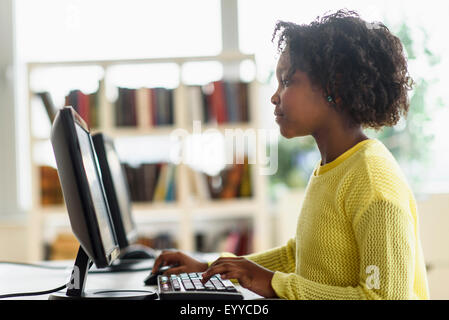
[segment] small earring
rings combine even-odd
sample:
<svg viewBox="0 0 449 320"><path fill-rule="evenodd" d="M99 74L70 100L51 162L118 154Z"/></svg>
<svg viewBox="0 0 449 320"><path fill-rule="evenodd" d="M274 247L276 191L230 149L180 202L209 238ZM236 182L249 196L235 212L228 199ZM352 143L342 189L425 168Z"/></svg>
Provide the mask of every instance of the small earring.
<svg viewBox="0 0 449 320"><path fill-rule="evenodd" d="M329 102L333 102L333 98L329 95L330 96L327 96L328 103Z"/></svg>

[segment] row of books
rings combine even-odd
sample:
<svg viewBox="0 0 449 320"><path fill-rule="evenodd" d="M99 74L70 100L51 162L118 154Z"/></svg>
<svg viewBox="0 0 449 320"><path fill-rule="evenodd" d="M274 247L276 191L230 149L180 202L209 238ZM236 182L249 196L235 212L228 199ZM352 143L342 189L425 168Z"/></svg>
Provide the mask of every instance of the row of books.
<svg viewBox="0 0 449 320"><path fill-rule="evenodd" d="M175 165L164 163L145 163L138 166L132 166L128 164L123 164L130 192L132 202L171 202L176 200ZM224 169L217 176L210 176L201 172L189 170L189 177L192 188L193 196L203 201L214 199L225 199L251 197L252 195L250 168L246 160L244 164L234 164ZM63 204L63 197L58 175L57 170L49 166L39 166L40 180L41 205L44 206Z"/></svg>
<svg viewBox="0 0 449 320"><path fill-rule="evenodd" d="M65 98L65 106L72 106L75 110L82 118L86 122L89 127L94 128L99 126L99 95L98 91L90 94L83 93L81 90L76 89L69 92L69 93Z"/></svg>
<svg viewBox="0 0 449 320"><path fill-rule="evenodd" d="M249 111L249 103L248 84L243 82L235 82L220 80L201 86L187 86L187 107L188 123L195 121L201 121L201 123L214 123L218 124L248 122L250 118ZM118 87L118 97L114 104L115 116L115 125L119 127L123 126L140 127L151 127L161 125L174 125L174 90L165 88L141 88L137 89ZM99 127L99 91L89 94L76 89L70 91L65 98L65 105L71 105L91 128ZM51 121L54 117L55 108L48 93L39 93L49 114Z"/></svg>
<svg viewBox="0 0 449 320"><path fill-rule="evenodd" d="M134 202L168 202L175 201L176 196L175 179L175 166L167 163L145 163L138 166L132 166L128 164L124 164L125 171L129 187L131 199Z"/></svg>
<svg viewBox="0 0 449 320"><path fill-rule="evenodd" d="M189 112L187 114L191 116L190 123L193 121L200 121L203 123L215 123L219 124L228 123L248 122L250 118L249 111L249 103L248 84L243 82L234 82L221 80L215 81L204 86L187 86L187 107Z"/></svg>
<svg viewBox="0 0 449 320"><path fill-rule="evenodd" d="M115 103L115 126L128 126L149 127L161 125L170 125L174 124L174 90L165 88L143 88L135 89L119 87L118 90L118 97Z"/></svg>

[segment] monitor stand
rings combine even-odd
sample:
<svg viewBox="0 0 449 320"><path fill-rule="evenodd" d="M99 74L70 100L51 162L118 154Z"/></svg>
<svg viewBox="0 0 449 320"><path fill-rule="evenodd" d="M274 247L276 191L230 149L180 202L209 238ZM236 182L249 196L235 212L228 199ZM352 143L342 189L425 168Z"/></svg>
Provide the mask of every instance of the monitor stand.
<svg viewBox="0 0 449 320"><path fill-rule="evenodd" d="M65 293L59 292L50 295L49 300L72 299L72 300L85 299L90 299L135 300L152 300L157 298L158 296L156 292L145 290L96 290L84 291L88 270L92 264L92 262L84 250L80 247L75 262L69 282L67 285L67 290Z"/></svg>

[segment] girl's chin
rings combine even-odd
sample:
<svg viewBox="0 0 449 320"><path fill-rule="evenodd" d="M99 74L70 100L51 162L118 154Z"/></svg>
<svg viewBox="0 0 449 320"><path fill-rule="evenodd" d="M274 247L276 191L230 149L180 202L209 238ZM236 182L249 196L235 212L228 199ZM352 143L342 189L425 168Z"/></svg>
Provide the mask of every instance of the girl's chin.
<svg viewBox="0 0 449 320"><path fill-rule="evenodd" d="M280 134L284 137L288 139L291 138L295 137L294 136L291 131L288 130L284 127L280 125Z"/></svg>
<svg viewBox="0 0 449 320"><path fill-rule="evenodd" d="M284 125L285 126L279 125L280 129L280 133L283 137L288 139L298 137L306 136L309 134L301 134L297 132L294 130L288 130L288 128Z"/></svg>

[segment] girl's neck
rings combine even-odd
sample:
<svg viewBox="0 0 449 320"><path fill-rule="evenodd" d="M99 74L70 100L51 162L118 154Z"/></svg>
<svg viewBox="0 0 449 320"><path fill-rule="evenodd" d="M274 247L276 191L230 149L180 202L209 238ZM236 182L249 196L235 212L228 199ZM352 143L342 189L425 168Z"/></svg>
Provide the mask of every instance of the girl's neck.
<svg viewBox="0 0 449 320"><path fill-rule="evenodd" d="M321 165L324 165L336 159L342 154L360 142L369 138L364 133L361 126L350 128L339 125L333 125L312 134L316 142L321 154Z"/></svg>

